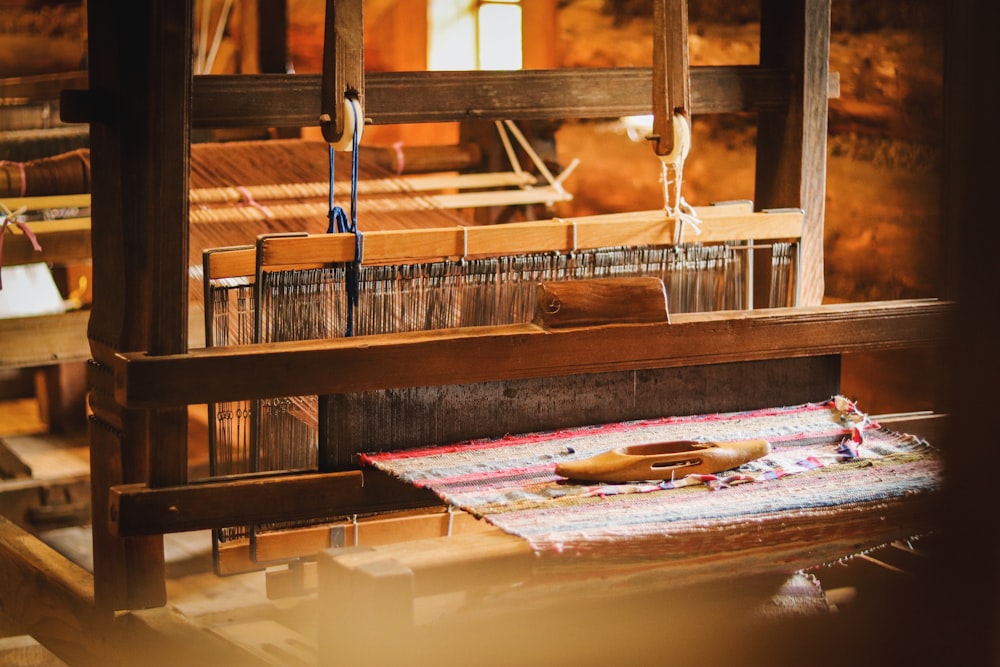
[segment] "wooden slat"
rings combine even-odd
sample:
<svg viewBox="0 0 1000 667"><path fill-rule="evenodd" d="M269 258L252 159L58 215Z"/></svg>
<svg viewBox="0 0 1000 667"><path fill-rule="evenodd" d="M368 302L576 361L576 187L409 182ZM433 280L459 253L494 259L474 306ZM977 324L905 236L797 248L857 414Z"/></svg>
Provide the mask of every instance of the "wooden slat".
<svg viewBox="0 0 1000 667"><path fill-rule="evenodd" d="M86 89L88 84L88 71L75 71L16 77L8 77L0 79L0 98L19 100L29 102L58 100L62 91L68 89Z"/></svg>
<svg viewBox="0 0 1000 667"><path fill-rule="evenodd" d="M366 74L366 116L376 124L455 121L476 118L487 119L608 118L651 113L651 68L575 68L560 70L526 70L515 72L370 72ZM321 76L305 74L195 76L194 85L193 124L202 128L243 127L309 127L318 125ZM691 68L692 113L730 113L782 107L788 103L789 76L776 69L753 66L704 66ZM108 111L99 95L86 90L67 90L62 94L61 118L68 123L82 123L100 119ZM826 94L831 98L839 97L839 76L831 76ZM399 99L407 99L408 105L400 106ZM414 99L414 91L420 91L420 99Z"/></svg>
<svg viewBox="0 0 1000 667"><path fill-rule="evenodd" d="M203 255L204 274L207 279L214 280L226 278L245 277L252 277L255 273L256 250L254 246L232 247L206 250Z"/></svg>
<svg viewBox="0 0 1000 667"><path fill-rule="evenodd" d="M152 488L144 484L117 485L110 488L108 524L114 535L125 536L153 535L241 525L323 518L438 505L440 500L427 489L418 489L373 470L363 472L354 470L340 472L261 475L242 479L206 480L179 486Z"/></svg>
<svg viewBox="0 0 1000 667"><path fill-rule="evenodd" d="M375 124L443 122L477 119L611 118L652 113L652 68L576 68L551 70L448 72L367 72L365 79L365 116ZM309 127L319 125L321 75L260 75L196 76L194 82L192 121L195 127ZM779 69L751 66L709 66L691 68L691 114L741 112L783 107L789 103L790 77ZM86 122L90 102L72 97L64 102L63 116L74 122ZM835 84L827 94L838 96Z"/></svg>
<svg viewBox="0 0 1000 667"><path fill-rule="evenodd" d="M548 329L609 324L653 322L669 322L666 293L662 280L654 277L637 277L566 281L544 282L538 285L536 291L534 323Z"/></svg>
<svg viewBox="0 0 1000 667"><path fill-rule="evenodd" d="M674 315L671 324L636 324L549 331L527 324L298 342L274 343L194 350L187 354L152 356L141 353L120 353L114 360L115 400L128 407L175 406L219 401L310 394L326 394L398 387L464 383L508 379L809 356L934 344L945 340L952 304L935 300L915 300L832 305L759 311L735 311Z"/></svg>
<svg viewBox="0 0 1000 667"><path fill-rule="evenodd" d="M656 210L505 224L414 230L373 231L364 235L364 264L393 264L448 257L489 257L550 252L568 253L572 251L617 246L661 246L673 244L675 220L666 216L663 210ZM690 234L688 239L708 243L715 242L797 238L801 231L802 213L798 211L759 213L742 212L743 205L735 203L733 215L726 215L731 206L704 207L695 210L705 213L701 235ZM265 268L305 266L354 261L355 242L353 234L318 234L314 235L276 235L258 239L260 265Z"/></svg>
<svg viewBox="0 0 1000 667"><path fill-rule="evenodd" d="M363 487L361 471L275 476L222 481L211 481L172 487L149 488L146 484L117 485L110 489L109 519L112 533L118 535L159 534L219 527L311 518L318 512L330 511L355 499Z"/></svg>
<svg viewBox="0 0 1000 667"><path fill-rule="evenodd" d="M86 337L90 311L80 310L54 315L19 318L0 319L0 367L9 368L40 366L77 361L84 361L90 358L91 351Z"/></svg>
<svg viewBox="0 0 1000 667"><path fill-rule="evenodd" d="M2 203L13 212L23 206L27 212L51 210L56 209L76 209L89 208L91 199L89 192L82 194L74 194L39 196L2 198Z"/></svg>
<svg viewBox="0 0 1000 667"><path fill-rule="evenodd" d="M222 575L263 569L271 564L314 555L325 549L341 547L374 546L444 536L463 533L496 530L493 526L461 510L447 511L442 507L396 512L358 518L357 522L347 521L270 532L262 531L256 534L256 558L251 561L249 539L218 544L218 572Z"/></svg>
<svg viewBox="0 0 1000 667"><path fill-rule="evenodd" d="M18 230L8 235L4 242L3 253L3 262L5 266L42 262L55 265L91 259L91 241L90 218L73 218L50 221L25 223L36 237L42 250L36 251L27 236Z"/></svg>

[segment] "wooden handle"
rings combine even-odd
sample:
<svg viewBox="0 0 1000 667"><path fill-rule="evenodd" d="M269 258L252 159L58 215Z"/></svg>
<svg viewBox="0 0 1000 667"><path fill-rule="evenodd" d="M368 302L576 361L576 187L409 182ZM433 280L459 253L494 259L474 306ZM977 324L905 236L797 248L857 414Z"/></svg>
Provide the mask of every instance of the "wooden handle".
<svg viewBox="0 0 1000 667"><path fill-rule="evenodd" d="M651 277L629 278L595 279L540 283L536 291L536 299L534 323L547 329L620 323L653 323L670 322L664 285L659 278Z"/></svg>

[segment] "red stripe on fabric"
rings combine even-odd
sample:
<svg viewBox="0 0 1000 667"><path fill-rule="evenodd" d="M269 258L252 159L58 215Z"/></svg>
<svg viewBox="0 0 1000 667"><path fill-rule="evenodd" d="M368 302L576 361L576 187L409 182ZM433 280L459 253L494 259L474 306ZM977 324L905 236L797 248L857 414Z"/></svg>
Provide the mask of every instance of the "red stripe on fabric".
<svg viewBox="0 0 1000 667"><path fill-rule="evenodd" d="M477 482L501 477L536 476L540 473L553 471L555 467L554 463L513 469L508 469L484 472L469 473L447 477L441 477L422 480L423 483L444 485L473 484Z"/></svg>

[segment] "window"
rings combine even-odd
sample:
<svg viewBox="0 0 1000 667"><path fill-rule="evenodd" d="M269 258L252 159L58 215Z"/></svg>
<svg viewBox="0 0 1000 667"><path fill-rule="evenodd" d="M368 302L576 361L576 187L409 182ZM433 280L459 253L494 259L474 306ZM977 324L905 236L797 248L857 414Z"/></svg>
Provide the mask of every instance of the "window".
<svg viewBox="0 0 1000 667"><path fill-rule="evenodd" d="M513 70L522 68L522 17L520 0L429 0L429 43L428 65L430 70Z"/></svg>

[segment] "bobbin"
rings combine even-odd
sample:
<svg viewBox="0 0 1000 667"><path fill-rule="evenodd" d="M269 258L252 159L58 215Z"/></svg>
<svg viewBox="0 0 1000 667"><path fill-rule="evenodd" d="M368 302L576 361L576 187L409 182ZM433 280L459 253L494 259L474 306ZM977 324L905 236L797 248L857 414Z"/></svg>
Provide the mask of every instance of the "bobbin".
<svg viewBox="0 0 1000 667"><path fill-rule="evenodd" d="M364 129L364 118L360 103L353 97L345 96L343 103L343 110L344 126L339 138L327 139L331 147L337 151L353 151L354 135L357 134L357 142L360 143ZM319 117L321 125L324 129L324 137L333 137L333 133L328 133L325 128L333 126L333 120L328 114L324 114Z"/></svg>

